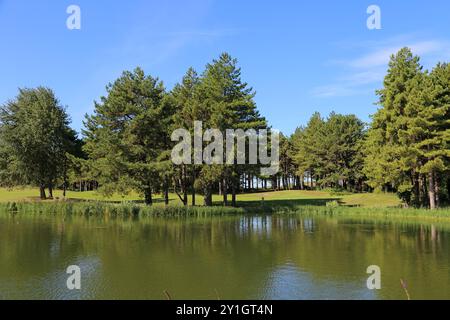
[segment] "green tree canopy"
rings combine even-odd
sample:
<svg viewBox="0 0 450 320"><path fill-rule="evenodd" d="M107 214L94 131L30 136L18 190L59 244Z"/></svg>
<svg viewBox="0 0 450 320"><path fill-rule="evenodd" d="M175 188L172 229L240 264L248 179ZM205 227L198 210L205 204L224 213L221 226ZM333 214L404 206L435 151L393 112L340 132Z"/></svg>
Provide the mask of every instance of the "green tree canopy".
<svg viewBox="0 0 450 320"><path fill-rule="evenodd" d="M95 174L96 179L101 183L103 192L110 194L114 192L126 193L134 189L140 191L145 197L145 203L152 204L152 193L160 187L161 183L160 175L168 161L162 162L161 159L166 153L169 141L168 128L172 114L171 104L167 102L165 90L162 82L157 79L145 74L142 69L138 68L131 72L124 72L121 77L107 87L107 96L101 98L101 103L95 103L95 110L93 115L86 117L84 134L86 142L85 149L92 162L91 167Z"/></svg>
<svg viewBox="0 0 450 320"><path fill-rule="evenodd" d="M18 96L1 107L0 112L0 146L2 157L0 168L1 179L2 183L10 186L30 184L40 186L41 198L46 198L45 188L48 187L52 197L52 190L56 182L64 173L67 153L73 151L73 144L77 141L76 134L69 126L69 118L65 110L60 104L52 90L42 87L34 89L20 89Z"/></svg>

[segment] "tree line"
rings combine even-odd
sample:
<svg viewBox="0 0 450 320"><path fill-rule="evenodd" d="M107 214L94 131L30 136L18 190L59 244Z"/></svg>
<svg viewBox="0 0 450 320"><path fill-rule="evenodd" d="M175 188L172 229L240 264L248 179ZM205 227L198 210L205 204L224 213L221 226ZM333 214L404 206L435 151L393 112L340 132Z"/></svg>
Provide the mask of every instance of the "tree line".
<svg viewBox="0 0 450 320"><path fill-rule="evenodd" d="M34 185L40 187L40 198L52 197L53 188L72 189L81 191L97 189L107 195L128 193L133 190L141 194L146 204L152 205L156 193L163 194L164 202L169 204L169 193L174 192L184 205L196 205L196 193L203 195L205 205L212 205L212 195L217 192L223 196L223 204L235 206L237 193L256 191L260 189L316 189L329 188L360 192L383 190L397 193L407 206L435 208L450 202L449 145L450 133L450 65L441 62L430 72L423 70L418 57L413 55L410 49L405 48L392 56L382 90L377 91L379 108L368 125L355 116L332 113L326 118L315 112L306 125L300 127L290 136L280 135L280 172L273 176L261 176L259 165L240 164L212 165L187 164L175 165L171 160L171 151L175 144L170 138L174 129L183 128L194 131L194 121L202 121L205 127L218 129L223 132L227 129L271 129L266 119L260 115L254 100L255 92L242 78L236 59L225 53L207 65L200 75L191 67L180 82L168 91L162 81L147 74L140 68L124 72L117 80L107 85L107 94L94 104L94 114L86 115L81 140L70 126L69 117L51 89L41 87L34 89L20 89L17 97L3 105L0 110L0 182L1 186Z"/></svg>

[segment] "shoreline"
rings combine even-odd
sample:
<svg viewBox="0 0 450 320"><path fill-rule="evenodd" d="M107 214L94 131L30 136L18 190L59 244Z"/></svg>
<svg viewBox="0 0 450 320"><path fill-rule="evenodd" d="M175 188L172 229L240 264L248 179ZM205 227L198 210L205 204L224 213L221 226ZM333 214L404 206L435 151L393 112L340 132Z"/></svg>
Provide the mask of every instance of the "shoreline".
<svg viewBox="0 0 450 320"><path fill-rule="evenodd" d="M333 206L296 205L290 206L272 206L268 204L260 204L232 207L214 206L210 207L198 206L177 206L173 205L165 206L146 206L142 204L130 203L117 204L98 201L83 202L65 201L57 201L53 202L18 202L0 203L0 213L19 215L64 216L109 217L206 217L234 215L302 215L310 217L326 217L389 220L408 220L426 223L431 222L450 222L450 209L448 208L434 210L405 208L385 207L367 208L363 207Z"/></svg>

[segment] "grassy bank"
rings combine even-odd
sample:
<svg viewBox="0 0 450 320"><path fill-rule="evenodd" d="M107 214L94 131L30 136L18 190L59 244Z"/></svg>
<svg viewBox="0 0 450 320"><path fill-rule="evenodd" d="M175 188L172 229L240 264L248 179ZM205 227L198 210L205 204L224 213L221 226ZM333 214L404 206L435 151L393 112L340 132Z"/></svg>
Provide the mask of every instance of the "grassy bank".
<svg viewBox="0 0 450 320"><path fill-rule="evenodd" d="M25 189L10 191L0 188L0 211L17 214L52 215L71 215L125 217L132 216L193 216L198 217L237 214L251 213L260 214L297 214L329 216L336 216L362 218L393 219L450 220L450 209L444 209L433 211L422 209L406 209L400 208L400 203L394 194L342 194L329 191L288 191L253 193L238 195L238 208L225 207L221 206L222 198L218 195L214 195L215 206L207 208L199 206L193 207L183 207L175 194L170 196L170 205L166 207L162 198L155 197L155 205L150 207L143 205L139 195L131 194L125 197L116 195L107 199L100 194L93 192L68 192L66 200L40 201L35 197L37 190L33 189ZM61 199L63 195L57 190L55 197ZM196 202L201 204L203 199L199 196Z"/></svg>
<svg viewBox="0 0 450 320"><path fill-rule="evenodd" d="M370 208L375 207L395 207L401 205L396 195L387 193L373 194L368 193L356 194L347 193L341 194L330 191L308 191L290 190L292 191L261 192L242 194L237 195L237 200L240 206L246 207L251 206L256 206L263 202L275 208L311 205L323 206L330 201L338 201L340 205L347 206L357 206ZM106 197L95 191L81 192L68 191L66 199L72 201L96 201L112 203L135 202L137 203L142 202L142 196L136 193L132 193L124 196L116 194L110 197ZM40 201L38 197L39 191L34 188L28 188L9 190L0 188L0 203L15 202L33 202ZM180 205L181 203L178 197L174 194L170 194L169 197L171 205ZM155 206L164 206L164 200L160 194L154 197ZM213 202L218 205L222 202L222 197L218 195L213 195ZM61 190L55 190L54 195L56 199L63 199ZM197 195L196 200L196 204L203 204L203 199L201 195ZM189 197L190 204L193 200Z"/></svg>
<svg viewBox="0 0 450 320"><path fill-rule="evenodd" d="M421 209L406 209L390 207L371 207L373 208L340 206L335 201L322 206L318 205L302 205L294 204L284 201L275 205L268 202L249 202L237 208L219 206L207 207L185 207L177 205L161 206L147 206L135 203L123 203L119 204L102 202L53 201L55 202L13 202L0 204L0 213L19 215L57 216L116 217L144 217L149 216L180 217L206 217L245 214L281 214L285 215L298 214L309 216L321 216L366 219L394 220L435 221L450 222L450 209L443 209L432 211Z"/></svg>

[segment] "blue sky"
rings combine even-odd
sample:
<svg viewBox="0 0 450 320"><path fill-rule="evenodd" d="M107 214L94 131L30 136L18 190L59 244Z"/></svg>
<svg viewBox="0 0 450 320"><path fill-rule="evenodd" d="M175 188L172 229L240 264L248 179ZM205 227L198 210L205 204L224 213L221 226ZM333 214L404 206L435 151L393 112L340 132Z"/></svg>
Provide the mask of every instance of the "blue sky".
<svg viewBox="0 0 450 320"><path fill-rule="evenodd" d="M2 45L0 52L0 104L16 96L18 87L48 86L54 89L62 104L67 106L75 129L80 130L84 114L92 112L94 101L104 94L106 84L113 81L124 71L141 66L146 72L163 80L169 89L179 81L190 65L201 72L206 64L225 50L238 59L245 79L257 92L256 101L260 110L273 127L289 134L299 125L305 124L315 110L325 115L332 111L355 114L365 121L376 111L375 89L380 88L389 56L403 46L409 46L422 57L422 63L429 69L438 61L450 61L450 4L449 0L330 1L257 1L217 0L167 1L139 0L117 1L95 0L35 0L0 0L0 37ZM382 30L370 30L366 27L367 7L375 3L381 8ZM81 30L67 30L67 7L73 3L81 8Z"/></svg>

